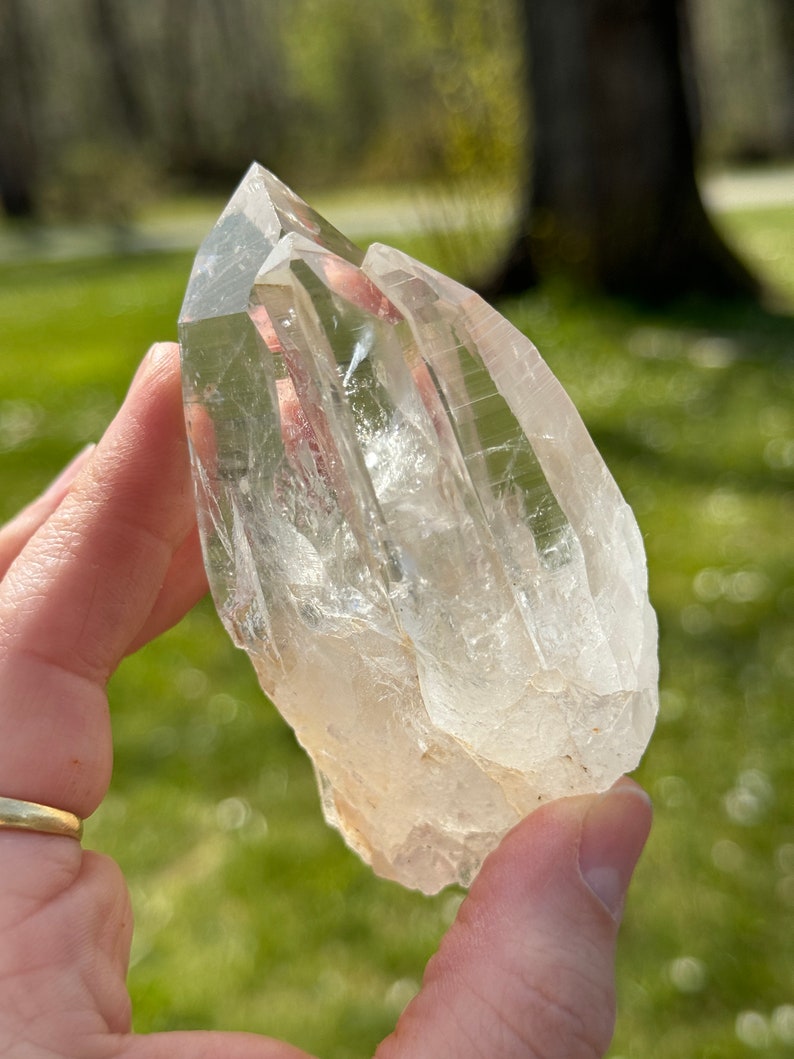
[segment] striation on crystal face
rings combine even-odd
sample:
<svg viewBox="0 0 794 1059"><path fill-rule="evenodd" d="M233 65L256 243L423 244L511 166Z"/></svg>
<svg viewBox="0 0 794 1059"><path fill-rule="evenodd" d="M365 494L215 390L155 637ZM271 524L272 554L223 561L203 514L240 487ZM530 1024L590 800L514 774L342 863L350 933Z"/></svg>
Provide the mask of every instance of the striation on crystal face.
<svg viewBox="0 0 794 1059"><path fill-rule="evenodd" d="M656 621L647 596L644 551L637 524L569 399L530 341L474 293L392 248L375 244L364 254L261 166L252 166L197 255L180 318L184 395L205 559L217 608L234 641L249 653L264 690L289 722L315 765L325 816L378 874L431 893L452 882L468 883L499 838L533 808L558 796L602 790L637 764L652 732L657 706Z"/></svg>

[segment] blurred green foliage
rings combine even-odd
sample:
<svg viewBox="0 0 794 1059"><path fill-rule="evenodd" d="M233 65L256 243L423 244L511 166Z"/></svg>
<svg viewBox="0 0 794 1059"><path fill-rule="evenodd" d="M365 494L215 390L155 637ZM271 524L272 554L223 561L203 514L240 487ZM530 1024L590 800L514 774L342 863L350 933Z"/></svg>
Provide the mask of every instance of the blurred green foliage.
<svg viewBox="0 0 794 1059"><path fill-rule="evenodd" d="M521 61L514 6L503 0L487 7L473 0L414 0L410 2L362 5L354 0L297 0L281 24L288 84L294 93L296 129L291 144L292 158L283 162L310 183L343 175L386 182L454 177L462 173L504 179L518 169L527 111L516 91ZM322 175L316 171L316 158L323 157Z"/></svg>
<svg viewBox="0 0 794 1059"><path fill-rule="evenodd" d="M663 316L549 287L504 306L514 321L531 336L572 396L639 519L649 554L651 592L661 626L662 706L657 731L637 775L656 801L655 831L637 873L622 933L619 964L619 1017L613 1059L738 1059L752 1050L780 1059L794 1046L794 989L791 942L794 913L794 838L790 703L794 664L792 536L794 521L794 320L783 312L693 303ZM286 1037L326 1059L367 1056L418 985L424 963L461 902L456 889L428 899L375 878L322 822L310 766L205 601L172 631L125 663L110 688L117 763L111 793L87 830L87 842L117 857L129 878L137 921L130 982L138 1031L183 1027L243 1028ZM81 445L100 436L148 343L171 336L190 263L184 254L0 267L4 355L0 363L1 509L6 516L35 494ZM726 230L780 291L781 304L794 305L794 210L779 209L727 215ZM455 247L426 238L414 244L426 258Z"/></svg>

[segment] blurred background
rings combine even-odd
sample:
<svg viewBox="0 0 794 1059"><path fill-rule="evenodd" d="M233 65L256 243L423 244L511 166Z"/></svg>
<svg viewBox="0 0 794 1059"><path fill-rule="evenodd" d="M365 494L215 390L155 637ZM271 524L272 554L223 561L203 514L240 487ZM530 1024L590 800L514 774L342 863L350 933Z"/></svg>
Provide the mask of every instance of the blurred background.
<svg viewBox="0 0 794 1059"><path fill-rule="evenodd" d="M794 401L794 5L788 0L490 0L136 0L2 0L0 18L0 515L10 516L109 422L144 351L155 339L172 338L194 251L252 159L261 160L362 245L378 237L480 287L533 339L574 400L641 524L661 631L662 705L658 728L637 776L656 800L656 825L627 909L619 963L619 1019L611 1059L790 1055L794 1049L794 792L790 722L794 662ZM88 842L116 856L129 876L138 926L130 981L138 1029L238 1027L286 1037L326 1059L367 1056L418 986L425 961L461 902L455 889L430 900L375 878L322 822L310 767L205 601L174 630L124 665L110 688L118 758L111 794L88 828Z"/></svg>

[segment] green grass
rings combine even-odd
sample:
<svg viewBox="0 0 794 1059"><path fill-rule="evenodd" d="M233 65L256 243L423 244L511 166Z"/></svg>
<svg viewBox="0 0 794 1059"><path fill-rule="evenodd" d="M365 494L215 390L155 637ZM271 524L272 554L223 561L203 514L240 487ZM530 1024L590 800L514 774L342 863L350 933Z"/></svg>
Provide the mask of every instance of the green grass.
<svg viewBox="0 0 794 1059"><path fill-rule="evenodd" d="M790 316L737 307L693 305L663 315L549 288L508 304L509 315L532 337L575 400L641 524L649 554L651 590L661 626L662 708L657 731L637 775L655 797L657 820L627 908L619 959L619 1020L612 1056L627 1059L733 1059L754 1050L773 1057L790 1054L794 896L794 831L790 708L794 661L792 552L794 443L794 322ZM260 693L245 658L231 647L206 601L168 635L125 663L110 687L118 757L111 794L88 828L88 842L117 857L130 879L138 926L130 981L138 1030L204 1026L251 1029L288 1038L326 1059L365 1057L394 1021L461 898L456 890L428 899L376 879L322 822L310 768L285 725ZM190 262L182 254L0 268L0 452L5 516L34 494L80 446L97 437L121 399L136 364L152 340L171 337ZM780 209L725 216L723 226L790 302L794 301L794 211Z"/></svg>

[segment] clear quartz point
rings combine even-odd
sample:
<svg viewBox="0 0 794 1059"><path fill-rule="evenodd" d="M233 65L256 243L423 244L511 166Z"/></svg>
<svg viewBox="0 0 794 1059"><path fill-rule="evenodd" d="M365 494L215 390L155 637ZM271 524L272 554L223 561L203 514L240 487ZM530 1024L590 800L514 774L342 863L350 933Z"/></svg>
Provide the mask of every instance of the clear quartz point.
<svg viewBox="0 0 794 1059"><path fill-rule="evenodd" d="M644 549L638 527L571 402L530 341L471 291L392 248L375 244L363 253L267 171L254 164L198 252L179 322L185 404L204 554L217 609L234 640L251 658L263 688L293 728L315 765L325 816L378 874L431 894L453 881L467 885L500 837L532 809L559 796L604 790L638 762L652 732L657 708L657 630L647 595Z"/></svg>

